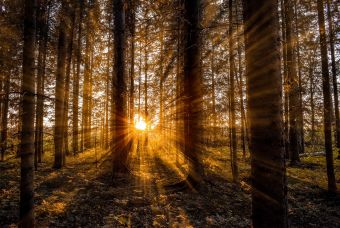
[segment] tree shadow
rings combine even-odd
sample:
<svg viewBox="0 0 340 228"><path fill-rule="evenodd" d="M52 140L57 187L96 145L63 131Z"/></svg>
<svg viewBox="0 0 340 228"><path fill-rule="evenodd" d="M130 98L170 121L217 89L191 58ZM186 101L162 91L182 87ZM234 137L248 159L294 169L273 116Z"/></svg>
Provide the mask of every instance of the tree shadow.
<svg viewBox="0 0 340 228"><path fill-rule="evenodd" d="M313 183L299 179L294 177L288 176L288 191L289 213L289 219L292 227L337 227L339 224L340 210L339 212L340 198L340 194L329 193L326 189L320 187Z"/></svg>

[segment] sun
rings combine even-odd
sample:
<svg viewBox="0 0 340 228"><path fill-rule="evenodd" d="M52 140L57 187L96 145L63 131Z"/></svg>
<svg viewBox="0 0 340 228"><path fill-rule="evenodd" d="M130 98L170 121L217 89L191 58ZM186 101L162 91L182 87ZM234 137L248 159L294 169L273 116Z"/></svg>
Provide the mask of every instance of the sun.
<svg viewBox="0 0 340 228"><path fill-rule="evenodd" d="M146 129L147 125L145 121L143 119L139 118L135 123L135 127L137 130L141 130L144 131Z"/></svg>

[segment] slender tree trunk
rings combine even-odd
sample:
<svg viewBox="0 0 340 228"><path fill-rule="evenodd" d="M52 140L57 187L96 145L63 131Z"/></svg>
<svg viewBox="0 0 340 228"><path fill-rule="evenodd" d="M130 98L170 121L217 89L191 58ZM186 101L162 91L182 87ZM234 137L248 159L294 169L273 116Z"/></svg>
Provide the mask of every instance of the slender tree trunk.
<svg viewBox="0 0 340 228"><path fill-rule="evenodd" d="M285 163L285 156L283 143L282 126L282 80L280 66L280 54L279 31L278 8L277 1L259 0L255 1L249 0L244 0L245 42L246 63L247 73L248 112L250 123L250 135L252 190L252 226L256 228L259 227L287 227L287 189Z"/></svg>
<svg viewBox="0 0 340 228"><path fill-rule="evenodd" d="M229 57L230 79L230 97L231 125L231 152L230 150L231 156L231 163L233 179L234 182L237 183L239 182L238 171L237 151L236 130L236 119L235 114L236 116L235 101L235 72L234 65L235 67L234 58L234 42L233 35L234 37L233 31L234 33L233 26L233 1L229 0Z"/></svg>
<svg viewBox="0 0 340 228"><path fill-rule="evenodd" d="M7 144L8 118L9 99L10 85L10 77L11 73L5 77L4 84L4 88L3 92L4 94L3 103L1 107L1 161L4 161L5 153L7 148Z"/></svg>
<svg viewBox="0 0 340 228"><path fill-rule="evenodd" d="M203 101L203 87L201 65L200 56L201 58L201 30L200 26L201 20L201 13L203 1L201 0L184 0L184 32L185 42L183 47L184 53L184 111L184 127L185 131L184 136L184 140L185 144L184 153L186 159L189 163L189 171L187 179L191 185L199 187L203 181L204 169L201 160L201 151L200 147L202 142L202 138L201 134L202 130L202 119L203 115L202 111Z"/></svg>
<svg viewBox="0 0 340 228"><path fill-rule="evenodd" d="M148 145L148 135L149 123L148 104L148 62L148 30L148 25L145 25L145 35L144 58L144 65L145 63L144 70L144 78L145 76L144 85L144 116L146 124L147 124L145 134L145 142L144 146L147 147ZM148 11L146 9L146 11L145 15L147 16Z"/></svg>
<svg viewBox="0 0 340 228"><path fill-rule="evenodd" d="M84 70L83 95L82 118L82 129L83 145L83 149L85 150L90 148L91 131L90 126L90 117L91 113L90 112L91 88L91 70L92 36L92 19L93 21L92 14L93 14L92 9L92 5L88 5L88 9L86 21L86 41L85 52L84 65L85 63ZM90 3L88 4L92 4L94 3Z"/></svg>
<svg viewBox="0 0 340 228"><path fill-rule="evenodd" d="M124 4L123 0L114 0L114 39L115 43L114 48L115 60L114 78L116 81L115 85L116 89L115 96L115 125L112 127L115 127L115 137L111 143L115 143L115 147L112 147L113 165L113 173L127 172L127 159L128 155L127 144L127 136L128 132L127 125L127 112L126 101L125 64L125 19Z"/></svg>
<svg viewBox="0 0 340 228"><path fill-rule="evenodd" d="M317 0L318 15L318 19L320 38L320 42L322 65L323 92L324 112L324 134L325 140L326 160L327 166L328 188L329 192L336 192L336 184L335 177L333 160L332 141L332 131L331 133L332 118L331 107L332 107L330 87L330 77L329 79L327 44L325 27L324 8L324 4L323 0Z"/></svg>
<svg viewBox="0 0 340 228"><path fill-rule="evenodd" d="M333 16L331 10L331 5L330 0L327 0L327 16L329 29L329 33L330 49L331 53L332 81L333 85L334 101L335 121L335 138L336 146L338 149L338 159L340 159L340 126L339 107L338 88L337 77L337 73L335 55L334 41L335 37L333 26Z"/></svg>
<svg viewBox="0 0 340 228"><path fill-rule="evenodd" d="M111 38L111 34L109 31L108 41L108 45L107 62L107 66L106 85L106 91L105 110L105 134L104 139L105 145L105 149L108 149L109 147L109 102L110 84L110 60L111 62L110 54ZM111 20L111 16L109 20L110 22Z"/></svg>
<svg viewBox="0 0 340 228"><path fill-rule="evenodd" d="M37 98L36 117L35 140L35 167L37 170L37 163L41 162L43 151L43 120L44 114L43 110L44 106L44 95L45 73L47 53L49 23L50 9L50 3L46 5L46 1L43 0L39 2L41 10L41 18L39 19L41 24L39 34L39 51L38 62L37 85Z"/></svg>
<svg viewBox="0 0 340 228"><path fill-rule="evenodd" d="M63 167L64 163L64 150L63 146L64 124L63 120L64 114L64 100L66 65L68 34L68 9L69 5L67 0L62 1L62 14L60 23L59 28L58 53L57 68L56 82L55 103L55 118L54 139L55 157L54 164L54 168L58 169Z"/></svg>
<svg viewBox="0 0 340 228"><path fill-rule="evenodd" d="M21 141L19 153L21 160L20 201L20 218L19 227L34 227L35 223L34 216L34 188L33 184L34 178L34 118L35 100L34 96L35 92L34 57L35 47L35 25L36 21L35 17L36 13L36 0L25 0L24 15L24 35L23 58L23 77L21 86L22 98L22 117L21 115L22 124Z"/></svg>
<svg viewBox="0 0 340 228"><path fill-rule="evenodd" d="M288 88L289 103L288 107L289 115L289 149L290 161L293 165L300 162L299 154L300 152L300 139L299 135L300 131L298 124L299 102L299 93L298 80L296 68L296 60L294 52L295 45L294 41L294 37L292 28L293 14L293 1L285 1L285 10L286 14L285 16L286 28L287 48L287 52Z"/></svg>
<svg viewBox="0 0 340 228"><path fill-rule="evenodd" d="M63 118L64 126L65 126L63 135L64 139L63 141L64 143L64 156L65 156L70 154L69 150L68 131L68 121L69 101L69 96L71 72L71 68L73 53L73 44L74 32L75 18L75 14L74 9L75 7L72 3L71 8L69 13L70 15L70 23L71 21L70 29L68 32L68 36L69 36L67 44L67 52L66 65L67 63L66 70L65 89L64 110L64 114Z"/></svg>
<svg viewBox="0 0 340 228"><path fill-rule="evenodd" d="M311 137L310 141L312 146L312 152L314 152L315 138L315 111L314 92L315 86L314 79L314 75L315 59L315 55L316 51L314 50L313 49L311 54L310 52L309 69L309 90L310 96L311 114ZM313 53L315 54L312 54Z"/></svg>
<svg viewBox="0 0 340 228"><path fill-rule="evenodd" d="M288 73L287 52L287 48L286 27L286 15L285 4L285 0L281 0L280 2L281 12L281 19L282 25L281 23L282 33L282 46L283 66L283 73L284 103L284 143L285 149L286 159L290 157L289 152L289 102L288 81Z"/></svg>
<svg viewBox="0 0 340 228"><path fill-rule="evenodd" d="M131 40L130 55L131 60L130 73L130 128L133 129L134 119L134 95L135 89L134 89L135 63L135 4L133 0L129 1L130 6L129 11L130 19L129 23Z"/></svg>
<svg viewBox="0 0 340 228"><path fill-rule="evenodd" d="M246 125L247 127L246 120L245 110L244 103L244 99L243 90L244 86L243 85L242 58L240 37L242 36L241 32L239 28L239 22L236 23L237 29L237 47L238 61L238 65L239 89L240 99L241 119L241 133L242 147L243 159L247 158L246 157L246 144L247 130ZM238 20L239 16L238 7L236 4L236 17Z"/></svg>
<svg viewBox="0 0 340 228"><path fill-rule="evenodd" d="M215 146L217 133L216 131L217 125L217 121L216 104L216 100L215 81L215 63L214 48L212 44L211 59L211 83L212 87L211 89L212 97L211 95L212 103L212 119L213 117L212 123L213 121L212 132L213 135L212 140L213 143Z"/></svg>
<svg viewBox="0 0 340 228"><path fill-rule="evenodd" d="M298 109L297 126L299 133L298 132L299 141L298 139L299 145L298 144L299 149L299 153L304 153L304 146L305 142L304 137L304 128L303 130L304 122L304 117L303 119L304 110L302 92L302 75L300 50L299 29L298 25L297 0L294 0L294 6L295 30L296 50L297 63L298 81L298 98L299 104Z"/></svg>
<svg viewBox="0 0 340 228"><path fill-rule="evenodd" d="M159 76L160 80L159 84L160 100L159 99L160 105L159 124L159 128L161 132L161 136L163 136L163 132L164 110L164 100L163 96L164 90L163 86L164 76L164 69L163 65L164 57L164 25L162 22L161 26L160 39L160 52L159 71Z"/></svg>
<svg viewBox="0 0 340 228"><path fill-rule="evenodd" d="M72 140L73 154L77 154L79 150L79 138L78 140L79 132L79 120L78 122L79 114L78 116L79 110L79 90L80 70L80 66L82 61L81 57L82 41L81 43L82 36L82 32L83 10L83 0L79 0L77 7L78 16L78 28L77 47L76 51L77 73L72 76L74 76L73 81L73 132L72 134L73 138Z"/></svg>

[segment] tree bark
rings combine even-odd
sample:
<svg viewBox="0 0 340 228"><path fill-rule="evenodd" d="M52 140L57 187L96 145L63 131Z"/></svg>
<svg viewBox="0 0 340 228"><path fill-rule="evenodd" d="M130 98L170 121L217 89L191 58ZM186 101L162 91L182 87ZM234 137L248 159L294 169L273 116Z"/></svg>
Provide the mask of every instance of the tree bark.
<svg viewBox="0 0 340 228"><path fill-rule="evenodd" d="M44 114L43 110L44 106L44 93L45 75L46 61L47 53L48 37L49 23L50 7L50 3L47 5L45 0L39 0L39 8L41 12L39 16L38 22L40 25L38 26L39 30L39 47L38 64L37 81L36 85L37 97L36 118L35 139L35 167L37 170L37 163L41 162L43 151L43 120Z"/></svg>
<svg viewBox="0 0 340 228"><path fill-rule="evenodd" d="M35 223L34 216L34 188L33 184L34 178L34 120L35 98L34 99L35 90L34 59L35 46L36 6L36 0L25 0L24 13L24 35L23 58L23 77L21 86L22 100L22 114L21 118L22 124L21 141L19 154L21 158L20 202L20 218L19 227L34 227Z"/></svg>
<svg viewBox="0 0 340 228"><path fill-rule="evenodd" d="M69 3L68 0L64 0L62 3L62 14L60 23L59 28L58 53L57 68L56 82L55 103L55 116L54 139L55 157L54 164L54 168L58 169L64 167L64 146L63 148L64 123L63 119L64 115L64 101L66 65L68 35L67 30L68 24L69 24L67 19Z"/></svg>
<svg viewBox="0 0 340 228"><path fill-rule="evenodd" d="M10 74L9 74L5 76L4 83L4 88L3 92L4 94L3 103L1 107L1 161L4 161L5 153L7 149L7 144L8 118L9 99L10 85Z"/></svg>
<svg viewBox="0 0 340 228"><path fill-rule="evenodd" d="M284 107L284 137L285 155L287 160L290 157L289 152L289 111L288 113L289 105L289 100L288 83L287 54L287 48L286 27L286 22L285 24L286 19L285 0L280 0L281 13L282 43L282 47L283 67L283 79Z"/></svg>
<svg viewBox="0 0 340 228"><path fill-rule="evenodd" d="M63 139L64 145L64 156L70 154L69 150L68 131L68 121L69 101L70 80L71 76L71 65L73 57L73 42L74 32L75 18L75 14L74 10L75 6L74 4L71 4L69 15L71 24L68 33L67 50L66 65L67 63L66 70L65 86L64 105L64 117L63 115L64 129Z"/></svg>
<svg viewBox="0 0 340 228"><path fill-rule="evenodd" d="M333 89L334 97L334 102L335 122L335 138L336 146L338 149L338 159L340 159L340 126L339 107L338 88L337 77L337 73L335 55L334 41L335 37L333 26L333 19L332 21L333 16L331 10L331 5L330 0L327 0L327 15L329 30L330 52L331 50L331 65Z"/></svg>
<svg viewBox="0 0 340 228"><path fill-rule="evenodd" d="M322 88L323 92L324 112L324 133L325 141L326 159L327 167L328 187L328 191L332 192L336 192L336 182L335 177L333 160L332 141L332 134L331 130L332 120L332 107L330 87L330 82L328 66L328 59L326 33L325 27L324 8L324 4L323 0L318 0L317 3L318 15L318 19L320 38L321 59L322 63L322 79L323 83Z"/></svg>
<svg viewBox="0 0 340 228"><path fill-rule="evenodd" d="M78 19L78 24L77 51L76 55L77 69L77 73L74 75L73 82L73 131L72 136L73 134L72 144L73 150L73 154L77 154L79 150L79 138L78 140L79 132L79 123L78 119L79 107L79 87L80 71L80 67L82 60L81 56L82 42L81 43L82 36L82 32L83 10L83 0L79 0L77 7Z"/></svg>
<svg viewBox="0 0 340 228"><path fill-rule="evenodd" d="M184 51L184 108L184 130L185 128L184 139L185 144L184 153L185 157L189 164L188 182L194 186L198 187L202 184L204 173L204 169L201 160L202 126L201 127L203 112L202 114L203 98L203 89L201 65L200 56L201 58L201 30L200 26L201 20L202 0L184 0L184 36L185 40L183 49Z"/></svg>
<svg viewBox="0 0 340 228"><path fill-rule="evenodd" d="M298 9L297 4L297 0L294 0L294 6L295 30L296 50L297 63L298 81L298 103L299 101L298 108L297 126L299 133L298 132L299 141L298 139L299 144L298 145L299 149L299 153L302 154L306 151L304 146L305 142L304 135L304 127L303 129L304 123L304 119L303 117L304 111L302 90L303 92L302 83L302 69L301 62L299 33L298 18L298 12L297 14Z"/></svg>
<svg viewBox="0 0 340 228"><path fill-rule="evenodd" d="M234 53L233 24L233 1L229 0L229 59L230 81L230 102L231 122L230 120L231 127L230 125L231 131L231 165L233 178L233 182L237 183L239 182L238 171L237 151L236 130L236 119L235 114L236 116L235 103L235 70L234 65L235 67L234 58Z"/></svg>
<svg viewBox="0 0 340 228"><path fill-rule="evenodd" d="M286 0L285 3L285 22L286 28L287 50L287 75L288 91L289 103L288 107L289 121L289 155L291 164L295 164L300 162L299 154L301 150L300 145L300 139L299 135L300 131L298 124L299 102L299 95L298 80L296 68L296 60L294 52L295 45L294 41L294 37L292 28L293 12L293 2Z"/></svg>
<svg viewBox="0 0 340 228"><path fill-rule="evenodd" d="M124 0L114 0L114 43L115 41L114 50L115 57L114 59L115 63L114 64L114 78L116 81L115 85L116 89L115 94L115 112L112 114L115 114L115 123L113 127L115 128L115 136L112 142L116 144L112 148L113 164L113 173L125 173L128 171L127 166L127 159L128 155L127 144L127 136L128 132L127 123L126 91L126 84L125 79L126 75L125 68L125 19Z"/></svg>
<svg viewBox="0 0 340 228"><path fill-rule="evenodd" d="M282 126L282 82L280 60L279 26L277 1L260 0L256 1L248 0L244 0L245 43L248 104L248 110L250 129L251 166L252 188L252 227L287 227L287 189L285 163L285 156L283 143Z"/></svg>

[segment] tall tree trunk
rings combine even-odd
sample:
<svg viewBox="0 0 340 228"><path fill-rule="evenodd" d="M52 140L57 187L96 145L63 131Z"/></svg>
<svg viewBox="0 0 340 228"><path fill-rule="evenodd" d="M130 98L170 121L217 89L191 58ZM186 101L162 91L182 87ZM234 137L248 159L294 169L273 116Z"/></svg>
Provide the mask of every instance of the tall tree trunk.
<svg viewBox="0 0 340 228"><path fill-rule="evenodd" d="M62 1L62 14L60 23L59 28L58 53L57 68L56 82L55 103L55 116L54 139L55 157L54 164L54 168L60 169L59 168L63 167L64 163L64 150L63 146L64 124L63 120L64 114L65 77L66 71L66 65L68 32L68 10L69 4L67 0Z"/></svg>
<svg viewBox="0 0 340 228"><path fill-rule="evenodd" d="M287 227L287 189L285 163L285 156L283 143L282 126L282 81L280 65L280 54L279 31L278 8L277 1L259 0L255 1L249 0L244 0L245 45L247 76L248 112L250 123L250 135L252 190L252 227Z"/></svg>
<svg viewBox="0 0 340 228"><path fill-rule="evenodd" d="M148 38L148 34L149 28L148 30L149 25L147 23L145 26L145 37L144 56L144 65L145 63L144 70L144 78L145 76L144 85L144 116L146 124L145 138L145 142L144 146L148 146L148 136L149 122L148 103L148 65L149 67L148 60L148 42L149 42ZM145 18L147 17L148 11L147 9L145 13Z"/></svg>
<svg viewBox="0 0 340 228"><path fill-rule="evenodd" d="M321 52L323 83L322 90L323 88L324 115L324 134L325 140L326 160L327 166L328 188L329 192L336 192L336 183L335 179L333 159L332 142L332 131L331 133L332 118L331 107L332 107L330 87L330 77L329 79L327 44L325 27L324 8L324 4L323 0L317 0L318 18L319 29L320 37L320 44Z"/></svg>
<svg viewBox="0 0 340 228"><path fill-rule="evenodd" d="M129 110L130 108L130 128L133 129L134 119L134 95L135 89L134 89L135 63L135 4L133 0L129 0L129 19L130 35L131 39L130 56L131 60L130 71L130 102L129 100L130 105Z"/></svg>
<svg viewBox="0 0 340 228"><path fill-rule="evenodd" d="M330 0L327 0L327 14L329 30L329 37L330 45L331 57L332 77L333 89L334 97L334 101L335 121L335 138L336 146L338 149L338 159L340 159L340 126L339 107L338 92L337 73L335 55L334 41L335 37L333 26L333 16L331 10L331 5Z"/></svg>
<svg viewBox="0 0 340 228"><path fill-rule="evenodd" d="M115 123L113 127L115 128L115 136L112 142L116 145L112 147L113 165L113 173L127 172L127 159L128 155L127 144L127 136L128 132L127 123L126 91L126 86L125 79L126 75L125 68L125 21L124 0L114 0L114 43L115 41L114 50L115 57L114 59L115 63L114 64L114 79L117 81L114 84L116 89L115 94L115 110L113 114L115 114Z"/></svg>
<svg viewBox="0 0 340 228"><path fill-rule="evenodd" d="M5 153L7 148L7 144L8 118L9 99L10 85L10 80L11 70L8 75L5 76L4 83L4 88L3 92L4 94L3 103L1 107L1 161L4 161Z"/></svg>
<svg viewBox="0 0 340 228"><path fill-rule="evenodd" d="M294 41L294 37L292 28L293 14L293 1L287 1L285 3L285 21L286 27L287 49L287 63L288 89L289 103L288 107L289 115L289 149L290 161L293 165L300 162L299 154L301 150L300 145L300 139L299 135L300 131L298 124L299 102L299 95L298 80L296 68L296 60L294 52L295 45Z"/></svg>
<svg viewBox="0 0 340 228"><path fill-rule="evenodd" d="M35 223L34 218L34 188L33 184L34 178L34 119L35 99L34 97L35 91L34 58L35 46L36 0L25 0L24 13L24 35L23 58L23 77L21 86L22 100L22 114L21 118L22 124L21 141L19 153L21 157L21 162L20 199L20 218L19 227L34 227Z"/></svg>
<svg viewBox="0 0 340 228"><path fill-rule="evenodd" d="M201 160L201 151L202 135L201 137L202 129L201 123L203 115L202 111L203 101L203 87L201 65L200 56L201 58L201 30L200 26L201 20L202 0L184 0L184 34L185 40L183 48L184 52L184 111L184 130L185 128L184 139L185 144L184 153L186 159L189 163L189 171L187 179L191 185L199 187L203 180L204 170Z"/></svg>
<svg viewBox="0 0 340 228"><path fill-rule="evenodd" d="M233 179L234 183L239 183L238 170L237 151L236 130L236 119L235 114L236 116L235 101L235 72L234 65L235 67L234 58L234 42L233 35L234 37L233 30L233 1L229 0L229 58L230 80L230 101L231 123L231 152L230 150L231 156L231 163Z"/></svg>
<svg viewBox="0 0 340 228"><path fill-rule="evenodd" d="M288 108L289 110L289 102L288 81L288 74L287 51L287 47L286 26L286 19L285 0L281 0L280 3L281 10L281 14L282 44L283 69L283 77L284 107L284 143L285 149L286 159L290 157L289 152L289 113Z"/></svg>
<svg viewBox="0 0 340 228"><path fill-rule="evenodd" d="M159 101L160 105L159 118L159 127L161 134L162 137L163 135L163 130L164 124L163 126L164 116L164 88L163 84L164 80L164 68L163 64L164 58L164 25L162 22L161 26L160 37L160 53L159 64L159 68L158 72L160 80L159 85L160 100Z"/></svg>
<svg viewBox="0 0 340 228"><path fill-rule="evenodd" d="M66 69L65 90L64 109L64 113L63 120L65 128L64 129L64 136L63 134L64 140L63 138L64 146L64 156L70 154L69 150L68 131L68 121L69 101L69 97L71 69L71 65L73 57L73 42L74 32L75 18L75 14L74 10L75 6L73 3L70 8L70 13L69 11L70 17L70 23L71 21L70 29L68 32L68 36L69 36L67 44L67 52L66 65L67 63Z"/></svg>
<svg viewBox="0 0 340 228"><path fill-rule="evenodd" d="M240 37L242 36L239 26L239 20L236 24L237 28L237 44L238 64L238 72L239 84L238 82L239 88L240 99L241 119L241 133L242 147L243 159L247 158L246 157L246 146L247 130L246 115L245 113L243 89L244 88L243 83L242 59L242 54ZM239 17L238 7L236 4L236 18L238 19ZM242 19L241 22L242 24Z"/></svg>
<svg viewBox="0 0 340 228"><path fill-rule="evenodd" d="M90 148L91 132L90 114L91 115L90 109L91 103L90 105L91 99L91 66L92 44L92 31L93 33L92 22L93 18L92 16L93 12L92 8L94 7L90 4L88 11L86 22L87 27L86 38L85 56L84 60L85 64L84 69L83 101L82 114L83 146L85 150ZM94 3L89 3L92 4Z"/></svg>
<svg viewBox="0 0 340 228"><path fill-rule="evenodd" d="M72 134L73 138L72 140L73 154L77 154L79 150L79 138L78 140L79 132L78 124L79 102L79 90L80 70L80 66L82 61L81 57L82 41L81 43L82 37L82 32L83 10L83 0L79 0L77 7L78 19L78 24L77 51L76 55L77 69L77 73L72 76L74 76L73 81L73 132Z"/></svg>
<svg viewBox="0 0 340 228"><path fill-rule="evenodd" d="M107 72L106 79L106 91L105 110L105 129L104 138L105 146L104 144L105 149L108 149L109 147L109 102L110 84L110 60L111 62L110 54L111 38L111 34L109 31L108 40L108 44L107 63ZM110 18L109 21L111 21L111 17L108 18Z"/></svg>
<svg viewBox="0 0 340 228"><path fill-rule="evenodd" d="M216 141L217 131L216 133L217 127L217 120L216 105L216 101L215 76L215 63L214 48L214 44L212 44L211 59L211 87L212 111L212 119L213 117L212 124L212 135L213 133L212 142L215 146L216 145Z"/></svg>
<svg viewBox="0 0 340 228"><path fill-rule="evenodd" d="M299 101L297 121L297 126L299 133L298 132L299 141L298 139L299 145L298 144L299 149L299 153L304 153L305 149L304 146L305 142L304 135L304 128L303 130L304 122L304 117L303 119L304 110L302 92L302 71L301 66L300 45L299 35L298 16L298 12L297 14L298 9L297 4L297 0L294 0L294 6L295 30L296 50L297 63L298 81L298 101Z"/></svg>
<svg viewBox="0 0 340 228"><path fill-rule="evenodd" d="M49 26L50 6L45 0L39 0L39 7L41 11L40 16L38 23L40 24L39 29L39 51L38 60L37 85L37 98L36 117L35 140L35 167L37 170L37 163L41 162L43 150L43 118L44 114L43 110L44 106L44 92L46 60L47 55L48 35Z"/></svg>

